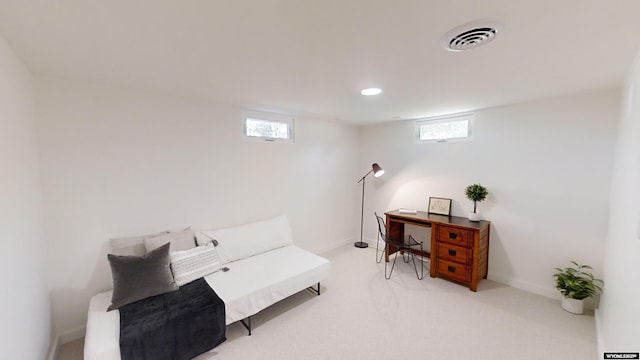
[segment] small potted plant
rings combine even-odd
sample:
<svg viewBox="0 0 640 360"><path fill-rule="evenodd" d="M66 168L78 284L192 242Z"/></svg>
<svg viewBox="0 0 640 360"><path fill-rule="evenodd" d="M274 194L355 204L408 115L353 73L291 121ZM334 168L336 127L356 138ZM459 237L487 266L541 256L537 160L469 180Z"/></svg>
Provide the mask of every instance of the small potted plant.
<svg viewBox="0 0 640 360"><path fill-rule="evenodd" d="M562 268L555 268L556 272L553 276L556 278L556 288L563 294L562 308L567 311L576 314L582 314L584 311L584 299L591 297L602 291L603 281L594 277L591 273L584 270L593 268L588 265L583 265L571 260L572 267Z"/></svg>
<svg viewBox="0 0 640 360"><path fill-rule="evenodd" d="M485 200L488 194L487 189L483 186L479 184L473 184L468 186L467 186L465 190L465 194L469 200L473 201L474 206L473 208L473 212L470 212L468 218L472 221L480 221L480 214L477 210L477 203Z"/></svg>

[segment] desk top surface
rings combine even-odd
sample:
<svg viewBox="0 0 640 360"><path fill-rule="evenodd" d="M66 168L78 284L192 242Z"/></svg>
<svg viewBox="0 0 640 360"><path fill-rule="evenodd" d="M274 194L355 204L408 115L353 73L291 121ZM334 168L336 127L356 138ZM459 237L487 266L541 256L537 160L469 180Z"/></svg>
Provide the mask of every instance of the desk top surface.
<svg viewBox="0 0 640 360"><path fill-rule="evenodd" d="M403 218L409 221L428 223L434 223L454 225L471 228L482 228L489 225L491 222L482 220L480 221L471 221L464 217L450 216L436 214L432 214L422 211L418 211L417 214L410 214L400 213L399 210L393 210L385 212L386 215L392 216L395 218Z"/></svg>

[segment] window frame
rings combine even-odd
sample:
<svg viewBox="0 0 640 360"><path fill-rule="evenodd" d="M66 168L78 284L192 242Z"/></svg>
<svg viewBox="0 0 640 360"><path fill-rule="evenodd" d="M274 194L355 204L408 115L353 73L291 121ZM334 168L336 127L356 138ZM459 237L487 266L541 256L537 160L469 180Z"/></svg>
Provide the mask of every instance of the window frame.
<svg viewBox="0 0 640 360"><path fill-rule="evenodd" d="M243 138L247 141L256 142L264 142L295 143L295 120L293 117L289 116L275 114L260 112L247 111L242 113L242 128ZM285 139L261 136L248 135L247 130L247 121L249 119L268 122L282 123L287 125L289 137Z"/></svg>
<svg viewBox="0 0 640 360"><path fill-rule="evenodd" d="M458 114L454 114L442 116L423 118L417 119L415 122L415 141L418 143L442 143L456 141L467 141L472 139L473 131L473 124L475 117L475 113L462 113ZM439 139L421 139L421 126L429 124L449 123L467 120L467 136L461 137L451 137Z"/></svg>

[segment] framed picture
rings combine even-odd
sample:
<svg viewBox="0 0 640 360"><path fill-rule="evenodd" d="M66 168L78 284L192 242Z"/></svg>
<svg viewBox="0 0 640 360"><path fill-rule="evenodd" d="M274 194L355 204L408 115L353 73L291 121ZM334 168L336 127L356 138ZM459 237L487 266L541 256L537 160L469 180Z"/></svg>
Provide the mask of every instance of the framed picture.
<svg viewBox="0 0 640 360"><path fill-rule="evenodd" d="M429 197L429 201L428 212L430 214L437 214L450 216L451 212L451 199L434 197Z"/></svg>

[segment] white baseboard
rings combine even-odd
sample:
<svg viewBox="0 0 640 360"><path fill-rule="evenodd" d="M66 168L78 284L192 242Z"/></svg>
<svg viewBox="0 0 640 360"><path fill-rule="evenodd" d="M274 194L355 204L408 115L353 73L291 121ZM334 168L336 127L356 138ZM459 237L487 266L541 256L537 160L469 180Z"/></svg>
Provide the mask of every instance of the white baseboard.
<svg viewBox="0 0 640 360"><path fill-rule="evenodd" d="M549 298L557 300L561 300L560 294L554 289L542 287L536 284L516 279L512 277L499 274L489 273L488 279L497 282L516 288L539 295Z"/></svg>
<svg viewBox="0 0 640 360"><path fill-rule="evenodd" d="M318 254L322 254L327 253L338 248L356 241L352 238L348 238L343 240L333 242L321 247L314 249L314 253Z"/></svg>
<svg viewBox="0 0 640 360"><path fill-rule="evenodd" d="M322 247L315 248L311 251L317 254L324 254L332 251L340 247L351 244L352 245L359 241L359 237L357 238L349 238L342 240L330 243ZM368 243L369 247L375 249L377 239L362 238L364 239L361 241ZM384 247L384 244L379 245Z"/></svg>
<svg viewBox="0 0 640 360"><path fill-rule="evenodd" d="M59 334L60 344L65 344L69 342L77 340L85 336L86 331L86 327L84 326L80 326L76 328L68 331L63 332Z"/></svg>
<svg viewBox="0 0 640 360"><path fill-rule="evenodd" d="M602 358L600 357L604 352L605 346L604 339L602 335L602 317L601 312L597 309L595 309L594 315L595 323L596 341L598 356L597 358Z"/></svg>
<svg viewBox="0 0 640 360"><path fill-rule="evenodd" d="M362 241L368 244L368 248L372 248L375 249L377 239L372 239L365 237L363 237ZM352 244L356 244L355 243L360 241L360 239L358 238L352 240ZM384 243L383 243L379 246L384 246Z"/></svg>
<svg viewBox="0 0 640 360"><path fill-rule="evenodd" d="M86 330L86 326L81 326L74 329L56 335L51 344L47 356L46 360L57 360L57 354L61 346L64 344L80 339L85 336Z"/></svg>
<svg viewBox="0 0 640 360"><path fill-rule="evenodd" d="M561 301L562 297L557 290L540 286L529 282L514 278L510 276L492 273L490 273L487 279L506 285L555 300ZM585 301L585 308L590 309L596 309L597 300L590 298ZM375 251L375 246L378 239L363 238L363 241L369 243L369 248L373 248ZM357 239L353 239L351 240L346 240L328 250L332 250L347 243L359 241ZM384 247L384 244L380 245Z"/></svg>
<svg viewBox="0 0 640 360"><path fill-rule="evenodd" d="M510 277L497 274L498 275L489 273L488 279L497 282L532 293L556 300L560 302L562 299L562 295L554 288L550 288L542 287L538 285ZM591 298L585 299L584 305L585 309L595 310L597 307L598 298Z"/></svg>
<svg viewBox="0 0 640 360"><path fill-rule="evenodd" d="M49 360L56 360L57 358L57 354L59 350L60 344L60 340L59 336L55 336L49 348L49 350L46 359Z"/></svg>
<svg viewBox="0 0 640 360"><path fill-rule="evenodd" d="M562 297L556 289L539 286L539 285L528 282L505 275L490 273L488 279L505 285L523 290L535 294L556 300L561 301ZM596 303L594 299L587 299L585 302L585 308L590 309L596 309ZM375 249L377 239L363 238L363 241L368 243L370 248ZM355 242L359 239L353 240L345 240L338 246L351 242ZM380 245L384 247L384 244Z"/></svg>

